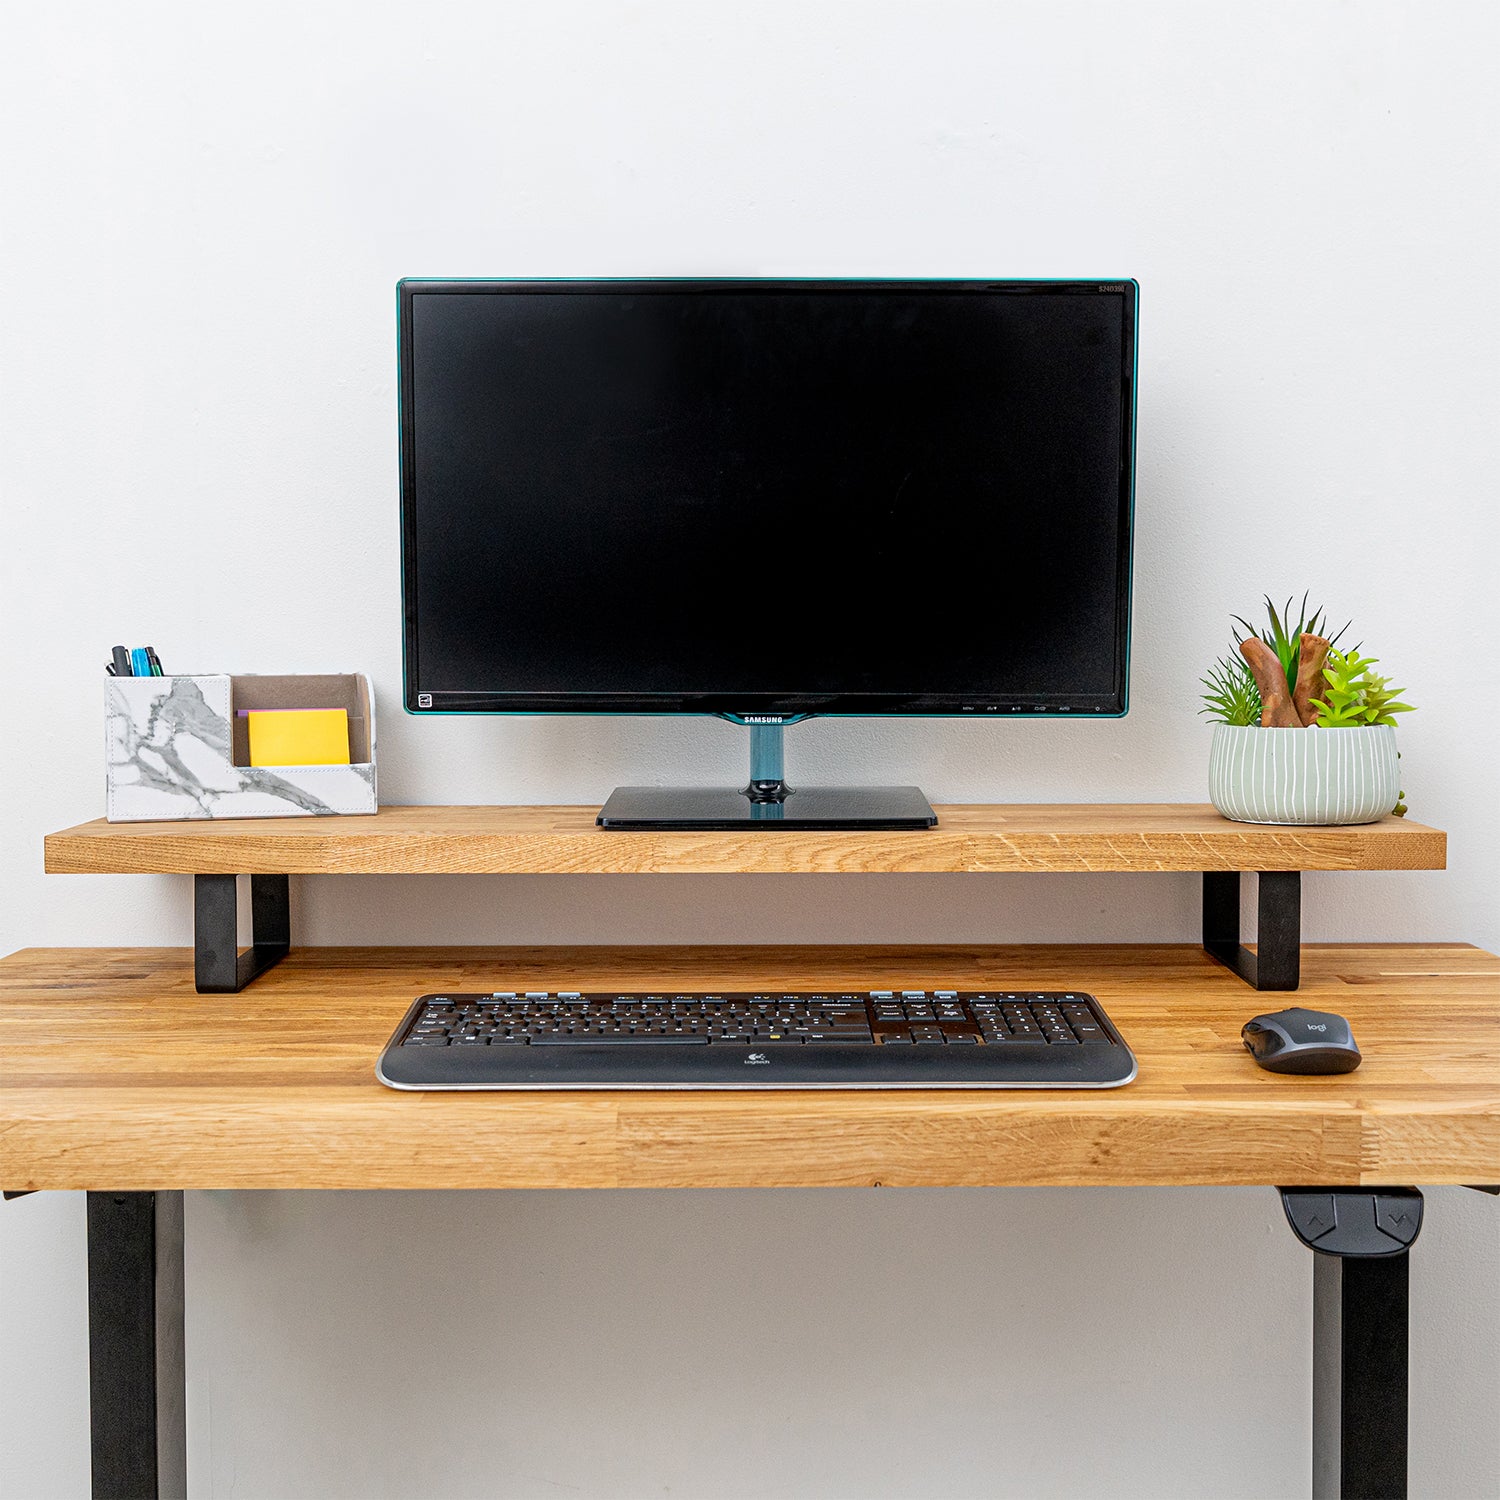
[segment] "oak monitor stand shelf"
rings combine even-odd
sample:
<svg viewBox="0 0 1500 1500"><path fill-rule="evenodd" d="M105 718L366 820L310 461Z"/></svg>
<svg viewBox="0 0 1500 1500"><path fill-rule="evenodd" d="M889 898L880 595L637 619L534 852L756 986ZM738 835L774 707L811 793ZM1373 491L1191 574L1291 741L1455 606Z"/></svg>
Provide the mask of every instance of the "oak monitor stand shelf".
<svg viewBox="0 0 1500 1500"><path fill-rule="evenodd" d="M1296 990L1300 980L1301 873L1305 871L1434 870L1446 867L1445 833L1395 817L1349 827L1295 827L1231 823L1207 805L1175 804L944 805L936 828L916 831L818 831L754 828L736 832L620 832L597 828L594 808L561 806L384 806L373 816L112 824L97 819L46 837L44 866L49 873L181 873L195 876L195 981L201 993L234 993L288 953L290 946L290 876L326 874L997 873L1197 872L1202 875L1203 948L1259 990ZM1256 951L1242 945L1239 932L1241 874L1259 875ZM252 926L248 950L238 951L237 878L250 875Z"/></svg>

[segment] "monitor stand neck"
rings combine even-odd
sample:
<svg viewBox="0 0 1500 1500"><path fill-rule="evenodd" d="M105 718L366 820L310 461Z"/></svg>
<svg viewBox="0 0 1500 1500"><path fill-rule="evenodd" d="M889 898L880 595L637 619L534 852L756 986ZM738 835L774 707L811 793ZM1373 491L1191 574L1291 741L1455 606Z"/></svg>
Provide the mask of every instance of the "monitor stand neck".
<svg viewBox="0 0 1500 1500"><path fill-rule="evenodd" d="M784 780L784 723L765 724L753 723L748 726L750 735L750 778L744 794L754 806L767 808L782 805L793 792Z"/></svg>
<svg viewBox="0 0 1500 1500"><path fill-rule="evenodd" d="M633 786L616 788L596 820L603 828L665 831L678 830L732 831L753 827L793 829L856 830L924 829L938 822L925 796L915 786L811 787L790 788L784 778L784 722L750 722L750 782L742 788L667 787Z"/></svg>

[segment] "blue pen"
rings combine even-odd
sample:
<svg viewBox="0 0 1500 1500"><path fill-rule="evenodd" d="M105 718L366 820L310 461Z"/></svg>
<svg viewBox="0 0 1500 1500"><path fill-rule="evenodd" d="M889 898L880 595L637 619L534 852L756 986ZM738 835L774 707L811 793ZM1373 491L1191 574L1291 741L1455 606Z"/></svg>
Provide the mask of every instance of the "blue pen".
<svg viewBox="0 0 1500 1500"><path fill-rule="evenodd" d="M132 648L131 653L132 675L139 677L148 677L152 675L149 658L145 648Z"/></svg>

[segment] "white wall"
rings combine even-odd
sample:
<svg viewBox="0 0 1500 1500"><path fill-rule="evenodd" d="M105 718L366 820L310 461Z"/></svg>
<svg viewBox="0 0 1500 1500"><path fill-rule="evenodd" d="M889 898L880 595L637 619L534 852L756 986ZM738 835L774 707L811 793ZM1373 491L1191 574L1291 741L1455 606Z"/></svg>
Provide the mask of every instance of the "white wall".
<svg viewBox="0 0 1500 1500"><path fill-rule="evenodd" d="M712 721L410 721L399 712L393 284L401 274L813 274L1136 275L1142 291L1135 673L1130 717L1111 725L819 721L791 735L793 776L919 780L935 800L1201 799L1208 731L1196 715L1196 676L1227 639L1228 613L1305 589L1349 617L1422 708L1401 732L1412 815L1452 830L1448 873L1307 879L1310 938L1500 940L1500 819L1495 772L1497 369L1496 11L1480 1L1275 4L470 4L38 5L9 9L0 61L1 640L52 721L45 739L19 732L14 694L1 740L0 946L188 941L186 881L42 876L42 832L101 812L99 669L109 643L151 639L178 670L368 670L382 706L382 789L389 801L596 801L615 783L674 769L710 780L743 773L744 734ZM201 1496L719 1495L1298 1495L1308 1489L1310 1270L1269 1191L1031 1191L191 1196L187 1210L192 1487ZM295 935L302 942L1192 938L1195 882L1169 877L301 881ZM1500 1494L1500 1241L1494 1200L1436 1190L1414 1266L1413 1494ZM87 1484L81 1203L43 1194L0 1208L0 1492L13 1497L83 1495Z"/></svg>

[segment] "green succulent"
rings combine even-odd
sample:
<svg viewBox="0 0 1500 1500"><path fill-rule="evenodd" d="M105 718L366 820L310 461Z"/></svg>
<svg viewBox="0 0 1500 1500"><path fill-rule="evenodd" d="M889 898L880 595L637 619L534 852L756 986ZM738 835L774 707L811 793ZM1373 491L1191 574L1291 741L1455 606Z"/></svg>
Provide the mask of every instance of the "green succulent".
<svg viewBox="0 0 1500 1500"><path fill-rule="evenodd" d="M1395 725L1394 714L1414 711L1413 706L1396 700L1403 689L1389 689L1389 679L1367 672L1364 687L1364 700L1368 723L1380 725Z"/></svg>
<svg viewBox="0 0 1500 1500"><path fill-rule="evenodd" d="M1356 647L1345 653L1335 648L1330 650L1323 672L1328 686L1324 699L1312 699L1312 706L1318 710L1317 727L1330 728L1394 725L1396 714L1413 711L1413 707L1397 700L1400 689L1389 688L1389 679L1373 673L1371 669L1379 660L1362 656Z"/></svg>

